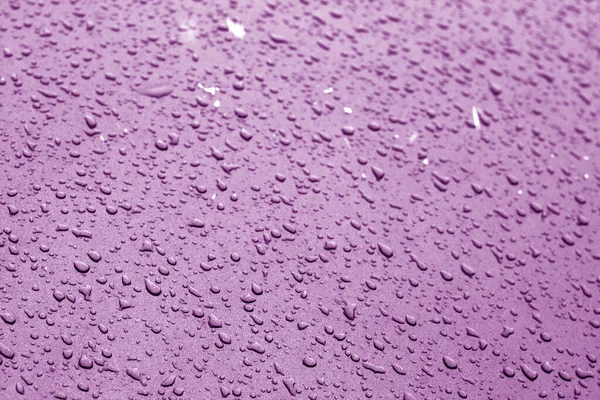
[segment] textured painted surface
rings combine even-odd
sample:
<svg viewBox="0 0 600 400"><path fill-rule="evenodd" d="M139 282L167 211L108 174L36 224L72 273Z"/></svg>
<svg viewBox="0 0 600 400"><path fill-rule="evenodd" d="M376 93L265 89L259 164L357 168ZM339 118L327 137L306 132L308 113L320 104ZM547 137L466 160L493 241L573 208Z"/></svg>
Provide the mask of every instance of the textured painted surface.
<svg viewBox="0 0 600 400"><path fill-rule="evenodd" d="M459 399L600 399L600 347L599 144L599 3L595 1L490 1L484 2L308 1L6 1L0 15L0 399Z"/></svg>

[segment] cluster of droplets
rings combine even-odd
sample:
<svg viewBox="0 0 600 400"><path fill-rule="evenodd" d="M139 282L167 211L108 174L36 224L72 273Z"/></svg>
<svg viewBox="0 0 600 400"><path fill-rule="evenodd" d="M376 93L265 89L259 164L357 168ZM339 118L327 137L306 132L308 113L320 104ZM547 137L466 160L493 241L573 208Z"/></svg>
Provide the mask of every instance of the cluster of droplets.
<svg viewBox="0 0 600 400"><path fill-rule="evenodd" d="M595 399L600 396L599 364L600 290L598 235L599 146L597 68L599 50L593 2L511 2L415 4L361 1L175 2L152 1L87 4L55 0L36 2L10 0L0 13L0 399L105 399L122 398L199 399L521 399L526 398Z"/></svg>

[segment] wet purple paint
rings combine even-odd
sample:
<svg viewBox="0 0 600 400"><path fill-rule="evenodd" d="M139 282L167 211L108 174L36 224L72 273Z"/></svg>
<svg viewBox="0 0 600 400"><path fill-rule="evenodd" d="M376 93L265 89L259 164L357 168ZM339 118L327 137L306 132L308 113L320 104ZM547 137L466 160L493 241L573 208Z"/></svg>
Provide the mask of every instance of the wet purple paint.
<svg viewBox="0 0 600 400"><path fill-rule="evenodd" d="M9 0L0 11L0 293L0 399L229 399L599 399L599 333L598 162L598 11L596 2L450 2L427 5L416 2L200 1L81 2Z"/></svg>

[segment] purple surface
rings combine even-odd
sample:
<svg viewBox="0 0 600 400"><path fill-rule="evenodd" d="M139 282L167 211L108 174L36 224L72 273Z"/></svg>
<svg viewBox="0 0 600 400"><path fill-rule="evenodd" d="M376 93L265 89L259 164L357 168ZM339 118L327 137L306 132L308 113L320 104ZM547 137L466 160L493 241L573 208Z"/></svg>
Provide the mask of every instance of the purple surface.
<svg viewBox="0 0 600 400"><path fill-rule="evenodd" d="M600 312L599 181L599 3L595 1L378 2L278 1L9 1L0 9L0 275L0 399L461 399L600 399Z"/></svg>

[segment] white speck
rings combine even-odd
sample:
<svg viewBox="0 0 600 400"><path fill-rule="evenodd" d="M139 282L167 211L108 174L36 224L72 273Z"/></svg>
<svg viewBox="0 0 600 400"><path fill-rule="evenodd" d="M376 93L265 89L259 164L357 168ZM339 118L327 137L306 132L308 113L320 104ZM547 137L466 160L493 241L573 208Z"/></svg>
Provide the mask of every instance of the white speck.
<svg viewBox="0 0 600 400"><path fill-rule="evenodd" d="M192 30L186 29L185 31L181 32L181 41L185 43L188 43L194 41L195 37L195 32Z"/></svg>
<svg viewBox="0 0 600 400"><path fill-rule="evenodd" d="M394 136L395 139L398 139L399 137L398 133L397 135L396 133Z"/></svg>
<svg viewBox="0 0 600 400"><path fill-rule="evenodd" d="M584 178L587 179L589 179L589 174L585 173L587 174L584 174Z"/></svg>
<svg viewBox="0 0 600 400"><path fill-rule="evenodd" d="M476 128L476 129L480 129L481 125L479 117L478 112L475 106L474 105L472 109L473 117L473 121Z"/></svg>
<svg viewBox="0 0 600 400"><path fill-rule="evenodd" d="M428 165L429 164L429 160L428 159L424 159L423 162L423 164Z"/></svg>
<svg viewBox="0 0 600 400"><path fill-rule="evenodd" d="M551 153L550 157L553 158L555 158L555 154Z"/></svg>
<svg viewBox="0 0 600 400"><path fill-rule="evenodd" d="M409 143L413 143L418 137L418 133L414 132L409 138Z"/></svg>
<svg viewBox="0 0 600 400"><path fill-rule="evenodd" d="M352 113L352 109L349 107L344 107L343 110L345 113L350 114Z"/></svg>
<svg viewBox="0 0 600 400"><path fill-rule="evenodd" d="M196 35L198 32L198 28L195 20L190 20L179 25L180 38L182 42L187 43L192 42L196 40Z"/></svg>
<svg viewBox="0 0 600 400"><path fill-rule="evenodd" d="M520 195L522 195L523 191L522 190L518 190L517 194L518 193Z"/></svg>
<svg viewBox="0 0 600 400"><path fill-rule="evenodd" d="M362 172L361 177L364 179L366 179L366 175L363 173Z"/></svg>
<svg viewBox="0 0 600 400"><path fill-rule="evenodd" d="M236 37L241 39L246 35L244 27L241 23L237 23L228 18L227 18L226 22L229 32L230 32Z"/></svg>
<svg viewBox="0 0 600 400"><path fill-rule="evenodd" d="M349 148L351 148L351 146L347 138L345 137L344 136L344 140L346 144L348 147Z"/></svg>
<svg viewBox="0 0 600 400"><path fill-rule="evenodd" d="M214 107L220 107L221 103L220 100L215 100L215 102L213 104Z"/></svg>
<svg viewBox="0 0 600 400"><path fill-rule="evenodd" d="M583 157L584 161L589 161L590 157L586 155L586 156Z"/></svg>
<svg viewBox="0 0 600 400"><path fill-rule="evenodd" d="M216 193L212 193L214 194L211 196L211 200L212 198L214 200L216 197Z"/></svg>
<svg viewBox="0 0 600 400"><path fill-rule="evenodd" d="M216 92L220 91L220 88L215 86L216 87L204 87L202 83L200 81L197 86L201 89L208 93L209 93L214 96L216 93Z"/></svg>
<svg viewBox="0 0 600 400"><path fill-rule="evenodd" d="M333 92L333 88L328 88L324 90L323 93L328 94L332 93Z"/></svg>
<svg viewBox="0 0 600 400"><path fill-rule="evenodd" d="M106 138L102 135L100 135L100 138L101 142L105 142L106 140Z"/></svg>

